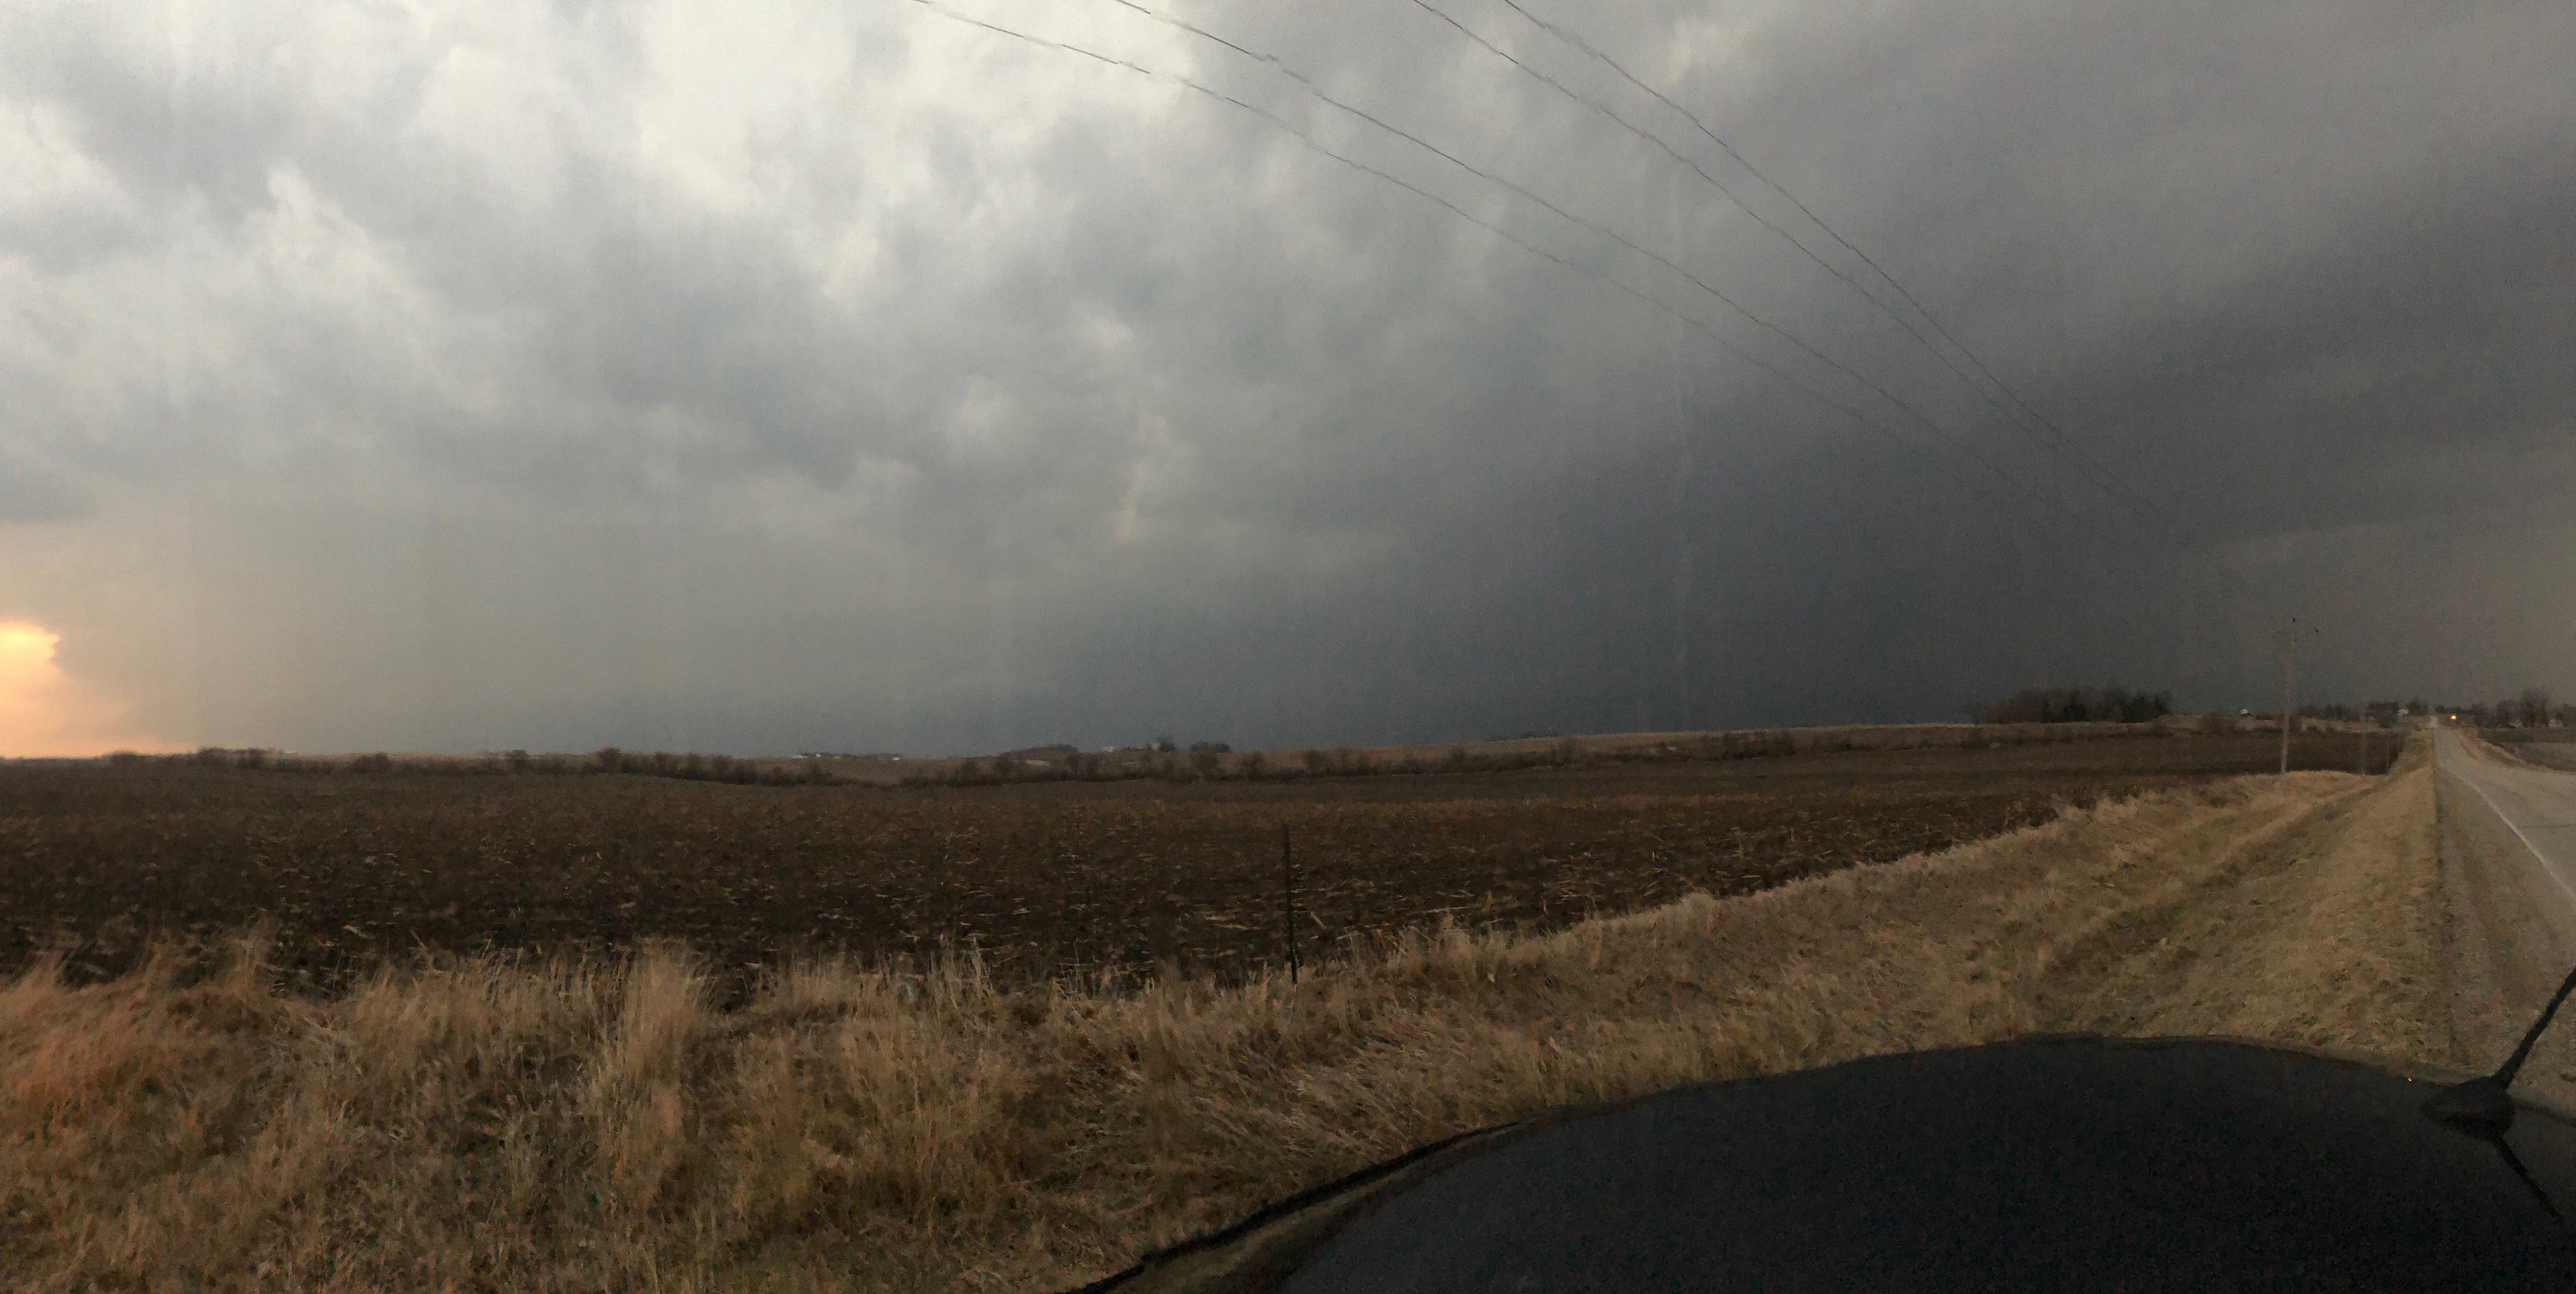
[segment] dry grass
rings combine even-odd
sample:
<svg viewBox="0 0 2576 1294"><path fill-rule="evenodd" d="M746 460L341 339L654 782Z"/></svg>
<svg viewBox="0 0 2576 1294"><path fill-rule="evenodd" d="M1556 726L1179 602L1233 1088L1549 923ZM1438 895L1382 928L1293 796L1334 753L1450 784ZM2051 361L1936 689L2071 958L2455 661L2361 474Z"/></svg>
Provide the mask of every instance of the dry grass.
<svg viewBox="0 0 2576 1294"><path fill-rule="evenodd" d="M492 958L382 975L335 999L278 993L252 939L199 983L171 956L112 983L72 987L43 967L0 989L0 1260L25 1289L975 1289L1069 1285L1275 1197L1446 1133L1558 1104L1890 1051L2095 1023L2188 1032L2235 1025L2418 1059L2445 1059L2377 984L2343 987L2349 966L2409 966L2416 841L2406 831L2421 765L2384 782L2328 773L2241 780L2141 796L1962 848L1719 901L1705 896L1540 937L1419 933L1292 985L1169 981L1003 989L967 960L923 976L804 964L738 1009L719 1012L687 957L663 948L620 962L525 964ZM2203 1003L2166 989L2153 951L2201 909L2227 906L2254 876L2379 887L2307 920L2333 939L2289 931L2232 964L2246 1003L2320 1001L2320 1016Z"/></svg>
<svg viewBox="0 0 2576 1294"><path fill-rule="evenodd" d="M2282 849L2247 854L2206 877L2202 896L2148 915L2127 942L2123 964L2091 985L2093 997L2069 1013L2071 1024L2100 1031L2144 1034L2223 1033L2442 1065L2469 1065L2450 1029L2443 932L2446 902L2438 869L2434 785L2429 763L2419 755L2385 786Z"/></svg>

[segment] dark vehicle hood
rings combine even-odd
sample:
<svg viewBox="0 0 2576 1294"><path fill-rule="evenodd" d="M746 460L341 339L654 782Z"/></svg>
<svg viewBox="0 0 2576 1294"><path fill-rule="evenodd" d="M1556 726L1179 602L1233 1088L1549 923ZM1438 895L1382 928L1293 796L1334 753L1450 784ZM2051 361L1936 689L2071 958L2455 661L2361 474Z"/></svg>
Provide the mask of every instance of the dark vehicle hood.
<svg viewBox="0 0 2576 1294"><path fill-rule="evenodd" d="M1567 1108L1444 1142L1313 1191L1086 1288L1123 1294L1378 1291L2141 1289L2576 1289L2576 1238L2560 1215L2576 1205L2576 1122L2528 1102L2501 1136L2476 1136L2426 1117L2421 1105L2452 1076L2393 1073L2352 1061L2236 1041L2052 1038L1865 1059L1808 1071L1687 1087L1610 1105Z"/></svg>

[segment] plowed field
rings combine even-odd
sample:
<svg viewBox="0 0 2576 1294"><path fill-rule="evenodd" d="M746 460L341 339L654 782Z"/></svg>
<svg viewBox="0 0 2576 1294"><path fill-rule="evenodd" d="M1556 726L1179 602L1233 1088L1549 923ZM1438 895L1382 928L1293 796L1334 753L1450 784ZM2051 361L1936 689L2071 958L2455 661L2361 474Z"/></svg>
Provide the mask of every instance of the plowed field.
<svg viewBox="0 0 2576 1294"><path fill-rule="evenodd" d="M170 764L0 767L0 970L58 949L75 979L130 967L154 934L206 936L267 922L281 972L327 986L388 958L491 949L607 949L645 939L679 939L737 980L805 952L897 959L969 944L1005 975L1170 965L1229 977L1285 955L1281 828L1294 842L1297 941L1309 961L1352 938L1440 921L1535 928L1660 903L1693 889L1735 893L1995 834L2107 796L2274 766L2274 738L2176 735L1974 750L1892 751L1480 774L1352 777L1281 783L1061 783L978 788L752 787L615 775L317 774ZM2351 739L2322 738L2302 747L2300 765L2353 768Z"/></svg>

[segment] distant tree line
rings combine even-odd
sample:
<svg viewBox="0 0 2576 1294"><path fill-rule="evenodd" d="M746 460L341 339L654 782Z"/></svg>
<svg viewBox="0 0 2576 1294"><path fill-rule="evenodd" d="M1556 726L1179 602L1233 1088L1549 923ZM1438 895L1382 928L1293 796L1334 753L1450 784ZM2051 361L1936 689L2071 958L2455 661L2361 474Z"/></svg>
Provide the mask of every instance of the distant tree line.
<svg viewBox="0 0 2576 1294"><path fill-rule="evenodd" d="M2420 702L2370 701L2358 706L2340 702L2301 704L2294 712L2298 717L2350 723L2373 723L2383 727L2391 726L2401 717L2428 714Z"/></svg>
<svg viewBox="0 0 2576 1294"><path fill-rule="evenodd" d="M1184 750L1163 739L1149 745L1036 759L1019 752L918 768L901 780L905 786L979 786L1032 782L1157 780L1176 782L1233 781L1286 781L1365 776L1489 773L1625 764L1740 760L1862 749L1946 745L1979 748L2080 740L2119 734L2114 731L2076 729L2070 716L2064 728L2024 720L1989 729L1944 732L1935 738L1881 745L1868 740L1865 728L1739 730L1683 735L1644 745L1590 745L1569 737L1525 741L1519 748L1496 750L1454 745L1435 751L1419 747L1372 750L1348 747L1233 753L1220 743L1194 743ZM2171 712L2169 697L2163 709L2136 721L2113 717L2103 722L2146 722Z"/></svg>
<svg viewBox="0 0 2576 1294"><path fill-rule="evenodd" d="M111 765L176 764L311 774L344 773L368 774L417 773L463 776L626 774L751 785L819 784L834 781L823 758L807 756L791 760L762 760L715 754L623 751L606 746L590 755L532 754L522 749L468 756L401 756L381 752L335 757L301 755L262 748L224 748L208 746L189 754L149 755L120 751L104 757Z"/></svg>
<svg viewBox="0 0 2576 1294"><path fill-rule="evenodd" d="M2432 716L2455 716L2466 725L2484 728L2576 728L2576 704L2557 702L2548 689L2535 687L2522 690L2519 695L2490 702L2462 704L2430 702L2419 696L2403 700L2370 700L2357 707L2340 703L2312 703L2300 706L2296 713L2303 718L2366 722L2389 726L2402 719Z"/></svg>
<svg viewBox="0 0 2576 1294"><path fill-rule="evenodd" d="M1362 776L1491 773L1598 765L1754 759L1834 751L1947 744L1975 748L2084 739L2115 734L2074 728L2082 716L2053 693L2044 720L2003 720L2009 726L1961 731L1930 724L1923 735L1885 743L1870 739L1867 728L1737 730L1677 736L1642 745L1591 745L1566 737L1527 741L1511 749L1334 747L1274 752L1238 752L1218 741L1178 742L1165 736L1143 745L1089 752L1061 743L963 760L906 760L897 786L980 786L1029 782L1159 780L1176 782L1285 781ZM498 776L618 774L764 786L851 784L854 780L830 766L834 757L809 753L790 759L627 751L607 746L587 755L511 751L457 756L370 754L314 757L269 749L205 747L191 754L151 755L120 751L104 758L110 765L177 764L303 774ZM2082 691L2087 716L2098 706L2103 722L2142 723L2171 713L2170 697L2128 694L2105 689ZM2130 705L2108 704L2102 698L2126 696Z"/></svg>
<svg viewBox="0 0 2576 1294"><path fill-rule="evenodd" d="M2100 722L2146 723L2175 713L2170 691L2150 693L2113 686L2100 687L2031 688L1975 708L1978 721L1990 724Z"/></svg>
<svg viewBox="0 0 2576 1294"><path fill-rule="evenodd" d="M2517 728L2576 727L2576 704L2556 702L2546 688L2525 688L2518 696L2490 702L2437 707L2442 714L2455 714L2472 726L2491 728Z"/></svg>

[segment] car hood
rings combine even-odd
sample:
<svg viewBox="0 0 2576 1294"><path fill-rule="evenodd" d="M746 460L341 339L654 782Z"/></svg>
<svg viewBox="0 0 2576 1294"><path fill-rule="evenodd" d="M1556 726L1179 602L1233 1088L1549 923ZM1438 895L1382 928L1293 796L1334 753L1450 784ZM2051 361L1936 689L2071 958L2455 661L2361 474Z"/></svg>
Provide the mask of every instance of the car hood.
<svg viewBox="0 0 2576 1294"><path fill-rule="evenodd" d="M1690 1086L1622 1102L1561 1109L1449 1139L1289 1199L1218 1233L1172 1248L1085 1289L1123 1294L1304 1294L1309 1291L1997 1289L2576 1289L2576 1241L2561 1213L2576 1206L2576 1121L2524 1100L2509 1128L2479 1136L2426 1117L2422 1103L2458 1075L2389 1069L2347 1058L2226 1039L2119 1040L2086 1035L1882 1056L1799 1072Z"/></svg>

